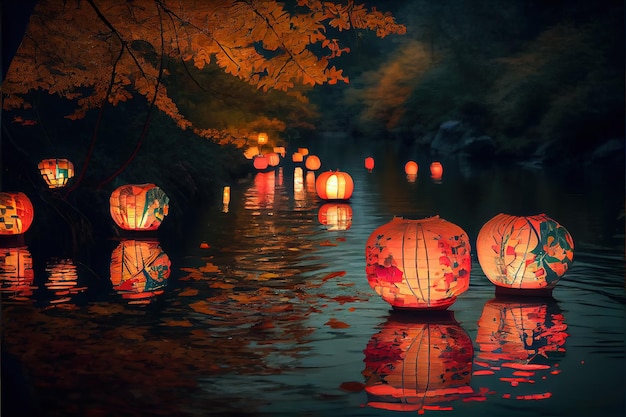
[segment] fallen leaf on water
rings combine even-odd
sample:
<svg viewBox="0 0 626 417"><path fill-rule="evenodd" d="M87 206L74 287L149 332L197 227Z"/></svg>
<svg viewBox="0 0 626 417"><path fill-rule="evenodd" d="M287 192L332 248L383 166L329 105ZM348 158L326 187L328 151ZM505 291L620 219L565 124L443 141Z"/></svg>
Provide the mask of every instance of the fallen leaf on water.
<svg viewBox="0 0 626 417"><path fill-rule="evenodd" d="M262 280L265 280L279 277L279 275L275 273L267 272L266 273L260 274L258 278Z"/></svg>
<svg viewBox="0 0 626 417"><path fill-rule="evenodd" d="M234 285L219 281L215 281L217 282L213 282L209 285L211 288L230 289L234 288Z"/></svg>
<svg viewBox="0 0 626 417"><path fill-rule="evenodd" d="M198 294L198 290L197 289L189 288L184 290L179 293L179 296L194 296Z"/></svg>
<svg viewBox="0 0 626 417"><path fill-rule="evenodd" d="M326 240L326 241L319 242L319 245L322 246L338 246L338 244L330 242L331 241Z"/></svg>
<svg viewBox="0 0 626 417"><path fill-rule="evenodd" d="M175 327L191 327L193 326L191 322L187 320L177 320L179 321L173 320L166 320L162 325L166 326Z"/></svg>
<svg viewBox="0 0 626 417"><path fill-rule="evenodd" d="M347 271L340 271L336 272L332 272L323 277L322 280L324 282L330 279L340 276L345 276L346 272Z"/></svg>
<svg viewBox="0 0 626 417"><path fill-rule="evenodd" d="M337 238L336 239L336 240L342 242L346 241L346 238L344 237L339 237Z"/></svg>
<svg viewBox="0 0 626 417"><path fill-rule="evenodd" d="M330 326L330 327L335 329L342 328L346 328L350 327L350 325L346 323L341 321L334 318L330 318L326 323L323 324Z"/></svg>

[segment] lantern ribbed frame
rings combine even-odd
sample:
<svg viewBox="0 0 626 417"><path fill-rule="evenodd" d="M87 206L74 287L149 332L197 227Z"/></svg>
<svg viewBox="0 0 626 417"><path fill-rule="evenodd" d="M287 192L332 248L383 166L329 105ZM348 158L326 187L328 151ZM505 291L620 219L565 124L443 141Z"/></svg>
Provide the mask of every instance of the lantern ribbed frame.
<svg viewBox="0 0 626 417"><path fill-rule="evenodd" d="M573 263L574 243L570 234L563 226L545 214L529 216L517 216L500 213L485 223L479 231L476 242L476 250L480 266L489 280L498 287L527 290L552 289Z"/></svg>
<svg viewBox="0 0 626 417"><path fill-rule="evenodd" d="M151 183L144 184L129 184L121 186L114 190L109 199L110 205L110 214L115 223L121 228L125 230L144 231L157 230L168 213L169 209L169 198L161 188Z"/></svg>
<svg viewBox="0 0 626 417"><path fill-rule="evenodd" d="M471 248L467 234L460 226L436 216L415 220L397 217L373 231L366 243L366 271L368 283L383 299L397 309L446 309L455 302L457 297L469 288L471 265Z"/></svg>
<svg viewBox="0 0 626 417"><path fill-rule="evenodd" d="M74 167L72 162L66 159L45 159L39 162L38 167L39 171L49 188L58 188L63 187L67 184L68 180L74 176Z"/></svg>
<svg viewBox="0 0 626 417"><path fill-rule="evenodd" d="M352 178L348 173L339 171L327 171L320 174L315 181L315 188L319 197L324 200L349 200L352 195L354 188L354 183Z"/></svg>
<svg viewBox="0 0 626 417"><path fill-rule="evenodd" d="M364 161L364 165L366 169L370 171L374 169L375 163L375 161L373 157L366 157Z"/></svg>
<svg viewBox="0 0 626 417"><path fill-rule="evenodd" d="M0 235L19 235L24 233L31 227L34 217L34 209L31 201L26 194L19 192L0 192Z"/></svg>

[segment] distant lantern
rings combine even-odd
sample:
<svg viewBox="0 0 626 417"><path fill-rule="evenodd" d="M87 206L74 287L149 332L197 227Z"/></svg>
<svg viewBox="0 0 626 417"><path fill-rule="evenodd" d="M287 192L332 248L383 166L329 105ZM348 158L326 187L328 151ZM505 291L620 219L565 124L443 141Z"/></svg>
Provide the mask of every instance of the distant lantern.
<svg viewBox="0 0 626 417"><path fill-rule="evenodd" d="M253 163L254 167L258 170L263 170L267 169L269 165L269 161L265 155L258 155L254 158Z"/></svg>
<svg viewBox="0 0 626 417"><path fill-rule="evenodd" d="M405 173L408 175L417 175L418 173L418 164L414 161L408 161L405 165Z"/></svg>
<svg viewBox="0 0 626 417"><path fill-rule="evenodd" d="M248 159L252 159L256 156L260 154L260 151L258 146L252 146L254 147L249 147L244 153L245 158Z"/></svg>
<svg viewBox="0 0 626 417"><path fill-rule="evenodd" d="M430 167L431 177L434 179L441 179L443 174L443 167L441 163L437 161L435 161L431 163Z"/></svg>
<svg viewBox="0 0 626 417"><path fill-rule="evenodd" d="M161 248L157 240L122 240L112 253L110 267L110 279L115 290L124 298L140 303L149 302L151 298L163 292L171 272L171 262L168 256Z"/></svg>
<svg viewBox="0 0 626 417"><path fill-rule="evenodd" d="M0 235L19 235L25 233L30 227L34 218L34 209L31 200L23 192L0 192Z"/></svg>
<svg viewBox="0 0 626 417"><path fill-rule="evenodd" d="M273 148L273 152L277 153L277 154L281 155L282 158L284 158L286 154L286 150L285 147L281 146L278 146Z"/></svg>
<svg viewBox="0 0 626 417"><path fill-rule="evenodd" d="M158 229L164 219L167 215L169 210L169 198L162 189L154 184L148 183L146 184L129 184L121 186L114 190L110 197L110 213L115 223L121 228L125 230L146 231Z"/></svg>
<svg viewBox="0 0 626 417"><path fill-rule="evenodd" d="M541 290L550 292L573 263L574 243L568 231L556 221L543 214L531 216L516 216L505 214L498 214L483 225L478 234L476 244L477 255L481 268L489 280L496 285L496 289L529 290Z"/></svg>
<svg viewBox="0 0 626 417"><path fill-rule="evenodd" d="M469 288L471 265L470 243L466 232L458 226L437 216L425 219L413 220L396 217L388 223L379 227L372 232L366 243L366 273L369 284L383 299L397 309L446 309L455 302L457 297Z"/></svg>
<svg viewBox="0 0 626 417"><path fill-rule="evenodd" d="M348 230L351 226L352 222L353 212L351 205L346 203L325 203L319 208L318 215L318 221L328 229L326 230L337 231Z"/></svg>
<svg viewBox="0 0 626 417"><path fill-rule="evenodd" d="M45 159L38 163L38 168L44 180L49 188L57 188L65 186L70 178L74 177L74 166L68 159Z"/></svg>
<svg viewBox="0 0 626 417"><path fill-rule="evenodd" d="M296 163L298 163L303 162L304 158L304 157L301 153L297 152L292 154L292 161Z"/></svg>
<svg viewBox="0 0 626 417"><path fill-rule="evenodd" d="M309 154L309 152L308 148L298 148L298 153L299 153L303 156L305 156Z"/></svg>
<svg viewBox="0 0 626 417"><path fill-rule="evenodd" d="M280 157L278 153L273 152L265 155L267 159L268 166L275 167L279 165L280 163Z"/></svg>
<svg viewBox="0 0 626 417"><path fill-rule="evenodd" d="M305 162L305 167L309 170L314 171L318 170L321 166L321 162L319 157L315 155L308 155Z"/></svg>
<svg viewBox="0 0 626 417"><path fill-rule="evenodd" d="M403 316L391 315L382 326L379 332L371 338L364 351L365 370L361 373L366 376L364 391L367 396L367 405L373 408L395 411L416 411L421 415L425 409L451 409L447 404L445 408L441 404L456 401L476 395L471 385L474 348L470 336L454 318L452 312L430 316Z"/></svg>
<svg viewBox="0 0 626 417"><path fill-rule="evenodd" d="M263 132L262 132L258 134L257 138L257 142L259 145L263 145L267 143L268 141L268 137L267 133Z"/></svg>
<svg viewBox="0 0 626 417"><path fill-rule="evenodd" d="M364 162L365 166L366 169L371 172L373 170L375 163L374 158L372 157L366 157Z"/></svg>
<svg viewBox="0 0 626 417"><path fill-rule="evenodd" d="M352 195L354 188L353 178L347 172L333 171L327 171L320 174L315 181L315 185L316 191L319 197L324 200L348 200Z"/></svg>
<svg viewBox="0 0 626 417"><path fill-rule="evenodd" d="M230 190L230 186L225 186L223 189L223 212L226 213L229 211L229 205L231 197Z"/></svg>

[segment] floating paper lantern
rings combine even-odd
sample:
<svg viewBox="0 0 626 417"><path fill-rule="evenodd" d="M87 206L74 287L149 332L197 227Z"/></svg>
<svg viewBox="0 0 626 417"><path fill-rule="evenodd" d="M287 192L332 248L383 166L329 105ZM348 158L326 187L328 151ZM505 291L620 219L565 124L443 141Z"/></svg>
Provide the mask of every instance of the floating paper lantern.
<svg viewBox="0 0 626 417"><path fill-rule="evenodd" d="M375 165L375 162L373 157L366 157L364 162L365 166L366 169L371 172L373 169Z"/></svg>
<svg viewBox="0 0 626 417"><path fill-rule="evenodd" d="M315 155L308 155L305 162L305 167L309 170L313 171L318 170L321 166L321 162L319 157Z"/></svg>
<svg viewBox="0 0 626 417"><path fill-rule="evenodd" d="M455 302L458 295L466 291L469 286L471 266L470 245L466 232L458 226L437 216L424 219L413 220L396 217L388 223L377 228L369 237L366 244L366 271L369 284L383 299L397 309L445 309Z"/></svg>
<svg viewBox="0 0 626 417"><path fill-rule="evenodd" d="M17 301L24 301L30 299L37 288L34 284L34 272L32 259L32 255L26 246L18 247L0 248L0 290L5 298Z"/></svg>
<svg viewBox="0 0 626 417"><path fill-rule="evenodd" d="M49 188L57 188L65 186L70 178L74 177L74 166L68 159L45 159L38 163L38 168L42 176Z"/></svg>
<svg viewBox="0 0 626 417"><path fill-rule="evenodd" d="M223 189L223 212L226 213L229 211L230 195L230 186L225 186Z"/></svg>
<svg viewBox="0 0 626 417"><path fill-rule="evenodd" d="M115 223L121 228L125 230L141 230L146 231L158 229L161 223L168 214L169 206L169 198L164 191L154 184L149 183L145 184L129 184L121 186L114 190L110 197L110 213Z"/></svg>
<svg viewBox="0 0 626 417"><path fill-rule="evenodd" d="M277 153L278 154L283 158L284 158L286 154L286 150L285 147L281 146L278 146L273 148L273 152Z"/></svg>
<svg viewBox="0 0 626 417"><path fill-rule="evenodd" d="M470 337L448 311L449 315L437 314L433 316L392 315L377 334L372 337L365 350L365 369L362 373L366 376L365 390L370 407L395 411L417 411L422 414L425 409L434 410L451 408L447 403L474 395L470 384L472 373L473 345Z"/></svg>
<svg viewBox="0 0 626 417"><path fill-rule="evenodd" d="M25 233L30 227L34 218L34 209L30 199L23 192L0 192L0 235L17 235Z"/></svg>
<svg viewBox="0 0 626 417"><path fill-rule="evenodd" d="M278 154L274 152L264 155L267 159L268 166L275 167L279 165L280 163L280 158L279 154Z"/></svg>
<svg viewBox="0 0 626 417"><path fill-rule="evenodd" d="M478 234L476 244L477 255L481 268L489 280L499 288L521 290L536 290L551 291L572 264L574 245L572 237L566 229L554 220L543 214L531 216L515 216L504 214L498 214L483 225Z"/></svg>
<svg viewBox="0 0 626 417"><path fill-rule="evenodd" d="M443 167L441 163L437 161L435 161L431 163L430 167L431 177L436 180L442 178L443 172Z"/></svg>
<svg viewBox="0 0 626 417"><path fill-rule="evenodd" d="M417 175L418 173L418 164L414 161L408 161L405 165L405 173L408 175Z"/></svg>
<svg viewBox="0 0 626 417"><path fill-rule="evenodd" d="M351 205L344 203L325 203L319 208L318 215L318 221L323 225L327 227L327 229L332 231L337 230L347 230L351 227L353 212Z"/></svg>
<svg viewBox="0 0 626 417"><path fill-rule="evenodd" d="M318 176L315 182L316 191L319 197L324 200L348 200L351 196L354 189L354 185L352 177L347 172L333 171L327 171Z"/></svg>
<svg viewBox="0 0 626 417"><path fill-rule="evenodd" d="M304 158L304 156L300 153L297 152L292 154L292 161L296 163L298 163L303 162Z"/></svg>
<svg viewBox="0 0 626 417"><path fill-rule="evenodd" d="M302 155L303 156L305 156L309 154L309 152L308 148L298 148L298 153Z"/></svg>
<svg viewBox="0 0 626 417"><path fill-rule="evenodd" d="M258 134L257 138L257 142L259 145L263 145L267 143L268 141L268 134L264 132L262 132Z"/></svg>
<svg viewBox="0 0 626 417"><path fill-rule="evenodd" d="M134 303L144 303L149 302L151 298L162 293L167 284L171 271L171 263L169 257L161 248L158 241L146 240L124 240L112 251L110 267L110 279L114 289L124 298Z"/></svg>
<svg viewBox="0 0 626 417"><path fill-rule="evenodd" d="M258 170L263 170L267 169L269 165L269 161L265 155L256 155L258 156L254 157L253 162L254 167Z"/></svg>

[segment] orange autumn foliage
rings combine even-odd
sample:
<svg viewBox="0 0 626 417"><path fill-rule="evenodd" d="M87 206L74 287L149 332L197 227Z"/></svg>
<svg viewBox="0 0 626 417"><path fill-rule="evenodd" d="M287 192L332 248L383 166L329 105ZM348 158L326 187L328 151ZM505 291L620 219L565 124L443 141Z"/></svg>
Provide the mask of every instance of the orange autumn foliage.
<svg viewBox="0 0 626 417"><path fill-rule="evenodd" d="M164 79L167 75L166 60L178 60L202 69L208 64L215 64L228 74L237 77L262 90L290 90L297 84L309 85L334 84L339 81L348 82L348 76L330 63L331 59L349 51L330 35L330 28L339 31L361 29L374 31L378 37L404 33L406 29L389 14L349 1L340 3L316 0L298 0L294 10L286 10L284 4L276 1L254 0L249 1L225 0L206 1L136 0L131 2L107 0L90 0L70 2L42 0L37 4L20 47L12 61L2 87L4 110L28 108L27 96L29 92L40 90L72 100L77 106L66 118L82 119L90 109L100 107L107 102L116 105L140 94L173 119L181 129L192 129L196 134L224 143L240 144L247 133L239 129L196 129L169 95Z"/></svg>

